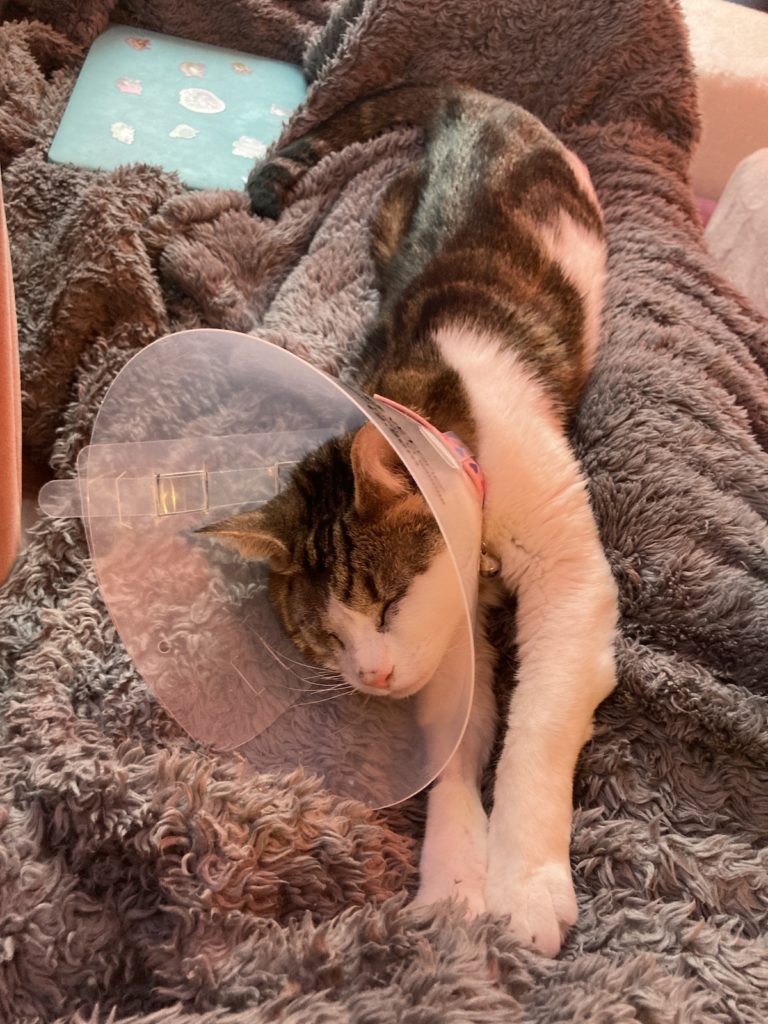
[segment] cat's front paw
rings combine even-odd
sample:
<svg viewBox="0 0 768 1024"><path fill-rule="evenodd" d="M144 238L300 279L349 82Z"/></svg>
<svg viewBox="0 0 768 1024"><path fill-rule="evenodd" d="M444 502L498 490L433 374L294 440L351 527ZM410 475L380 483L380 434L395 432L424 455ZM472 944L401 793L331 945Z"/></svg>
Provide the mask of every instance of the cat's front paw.
<svg viewBox="0 0 768 1024"><path fill-rule="evenodd" d="M488 821L477 793L469 793L440 781L430 795L430 815L420 861L420 887L413 902L417 905L429 905L447 899L454 899L465 904L469 914L478 915L485 911L485 895Z"/></svg>
<svg viewBox="0 0 768 1024"><path fill-rule="evenodd" d="M492 857L486 882L485 899L487 911L500 916L509 916L511 930L520 941L536 949L545 956L554 957L559 953L564 934L577 920L577 904L569 864L553 860L532 868L513 868L509 861Z"/></svg>
<svg viewBox="0 0 768 1024"><path fill-rule="evenodd" d="M477 916L485 912L485 869L467 869L466 863L458 872L454 871L443 872L438 876L423 880L411 905L416 906L428 906L446 899L453 899L462 904L469 916Z"/></svg>

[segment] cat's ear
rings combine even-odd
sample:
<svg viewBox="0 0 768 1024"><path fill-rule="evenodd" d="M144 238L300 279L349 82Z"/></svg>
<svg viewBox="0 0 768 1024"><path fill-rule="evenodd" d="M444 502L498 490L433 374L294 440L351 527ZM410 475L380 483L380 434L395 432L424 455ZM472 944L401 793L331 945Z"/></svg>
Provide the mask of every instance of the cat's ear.
<svg viewBox="0 0 768 1024"><path fill-rule="evenodd" d="M379 430L370 421L356 431L351 448L351 461L355 484L355 508L360 515L378 515L389 511L404 499L414 495L416 489L400 458Z"/></svg>
<svg viewBox="0 0 768 1024"><path fill-rule="evenodd" d="M285 544L275 532L274 526L262 509L243 513L203 527L195 532L215 537L233 547L246 559L269 561L272 570L279 573L286 573L290 571L292 563L290 553Z"/></svg>

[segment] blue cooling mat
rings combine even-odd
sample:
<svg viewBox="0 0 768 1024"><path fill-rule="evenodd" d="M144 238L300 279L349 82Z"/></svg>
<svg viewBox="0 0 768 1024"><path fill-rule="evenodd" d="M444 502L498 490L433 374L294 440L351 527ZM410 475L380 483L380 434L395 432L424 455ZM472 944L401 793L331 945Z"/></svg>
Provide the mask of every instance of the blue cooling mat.
<svg viewBox="0 0 768 1024"><path fill-rule="evenodd" d="M109 170L126 163L144 162L177 172L184 183L193 188L241 188L254 162L280 134L283 123L306 95L306 85L300 68L291 64L123 26L113 26L97 38L89 50L48 155L55 163L73 163L87 168Z"/></svg>

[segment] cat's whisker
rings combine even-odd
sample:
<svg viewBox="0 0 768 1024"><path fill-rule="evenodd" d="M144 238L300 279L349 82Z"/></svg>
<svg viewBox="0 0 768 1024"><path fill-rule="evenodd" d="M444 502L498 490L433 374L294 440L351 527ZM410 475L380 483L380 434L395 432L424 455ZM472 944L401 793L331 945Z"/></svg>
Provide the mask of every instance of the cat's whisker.
<svg viewBox="0 0 768 1024"><path fill-rule="evenodd" d="M337 681L341 681L343 677L338 673L335 672L326 674L310 675L306 677L308 681L327 683L332 684Z"/></svg>
<svg viewBox="0 0 768 1024"><path fill-rule="evenodd" d="M277 679L271 680L271 685L275 685L287 690L293 691L299 693L326 693L336 690L341 690L350 687L342 678L337 682L331 682L321 683L310 679L304 680L297 676L299 682L304 685L292 685Z"/></svg>
<svg viewBox="0 0 768 1024"><path fill-rule="evenodd" d="M302 663L293 661L293 664L298 668L303 668L314 675L321 676L335 676L339 675L338 671L330 669L326 666L310 663Z"/></svg>
<svg viewBox="0 0 768 1024"><path fill-rule="evenodd" d="M315 683L313 692L321 693L322 692L330 692L337 690L352 689L346 681L340 679L338 682L321 684ZM307 688L312 690L312 687Z"/></svg>
<svg viewBox="0 0 768 1024"><path fill-rule="evenodd" d="M312 664L305 661L296 659L291 657L284 652L280 652L280 656L285 660L299 667L319 671L325 671L329 672L332 670L326 669L322 666Z"/></svg>
<svg viewBox="0 0 768 1024"><path fill-rule="evenodd" d="M346 691L327 697L316 700L298 703L292 706L293 709L310 706L316 704L324 703L329 701L338 699L351 693L356 692L351 686Z"/></svg>
<svg viewBox="0 0 768 1024"><path fill-rule="evenodd" d="M336 693L340 695L347 692L345 688L340 687L336 688L323 688L315 689L311 687L300 687L277 683L277 685L293 693L304 695L316 695L332 693Z"/></svg>
<svg viewBox="0 0 768 1024"><path fill-rule="evenodd" d="M312 682L341 680L340 674L333 670L309 664L294 659L282 652L278 652L261 634L254 630L257 636L265 648L285 671L289 672L302 682ZM286 662L291 662L298 667L306 669L309 674L302 676Z"/></svg>
<svg viewBox="0 0 768 1024"><path fill-rule="evenodd" d="M311 684L315 685L319 688L331 688L340 685L349 685L339 673L319 674L309 674L303 676L296 672L286 668L286 671L291 671L291 674L305 684Z"/></svg>
<svg viewBox="0 0 768 1024"><path fill-rule="evenodd" d="M302 686L291 686L286 683L278 683L282 688L306 694L333 693L339 696L354 689L337 673L332 670L306 664L299 661L277 651L258 631L253 630L262 644L280 666L300 682ZM309 674L303 676L288 664L288 660L293 662L296 666L307 669Z"/></svg>
<svg viewBox="0 0 768 1024"><path fill-rule="evenodd" d="M274 659L284 670L304 683L307 678L302 676L287 664L283 656L279 653L259 633L255 631L258 638L267 651L271 654Z"/></svg>

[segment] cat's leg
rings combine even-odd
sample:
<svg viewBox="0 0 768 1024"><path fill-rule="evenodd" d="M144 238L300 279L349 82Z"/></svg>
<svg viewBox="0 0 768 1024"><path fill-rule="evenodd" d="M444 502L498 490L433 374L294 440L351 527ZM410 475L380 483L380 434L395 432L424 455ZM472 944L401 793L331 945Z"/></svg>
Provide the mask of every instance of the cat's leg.
<svg viewBox="0 0 768 1024"><path fill-rule="evenodd" d="M581 471L550 398L513 351L487 334L463 326L439 331L437 339L443 354L461 375L470 396L478 429L478 456L487 481L484 525L486 544L501 560L503 582L517 594L518 677L510 708L503 749L496 772L494 806L490 817L486 901L487 910L510 915L512 927L522 940L553 956L559 950L562 932L577 919L569 859L573 776L579 751L591 734L593 711L614 687L614 636L617 617L617 589L604 553Z"/></svg>
<svg viewBox="0 0 768 1024"><path fill-rule="evenodd" d="M458 748L429 793L426 829L420 861L420 886L414 902L418 904L429 904L450 897L465 901L470 913L481 913L485 908L484 894L486 877L488 820L481 801L479 784L493 744L496 725L496 709L492 686L494 662L494 654L482 627L482 610L476 637L476 671L473 704L467 728Z"/></svg>
<svg viewBox="0 0 768 1024"><path fill-rule="evenodd" d="M285 204L287 196L300 179L325 156L355 142L364 142L374 138L388 129L403 125L424 126L429 123L436 108L451 91L449 87L404 85L365 97L349 105L317 126L313 131L277 150L266 160L256 165L249 176L246 187L253 213L276 219Z"/></svg>
<svg viewBox="0 0 768 1024"><path fill-rule="evenodd" d="M505 741L497 769L493 810L490 823L486 905L491 912L509 914L518 937L550 956L558 953L563 932L576 921L577 911L569 860L573 777L579 751L591 734L593 712L615 685L613 643L617 614L616 587L602 549L580 469L563 438L545 420L537 424L540 431L538 451L520 447L508 453L509 491L504 498L499 489L488 522L488 539L501 559L504 582L517 592L518 677L509 712Z"/></svg>

